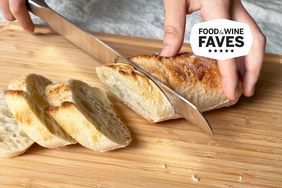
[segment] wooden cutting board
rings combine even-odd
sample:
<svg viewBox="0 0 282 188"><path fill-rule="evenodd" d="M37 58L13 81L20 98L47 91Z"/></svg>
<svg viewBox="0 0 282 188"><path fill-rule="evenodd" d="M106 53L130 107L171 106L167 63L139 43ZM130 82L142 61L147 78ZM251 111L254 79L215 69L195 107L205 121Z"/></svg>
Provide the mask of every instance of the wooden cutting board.
<svg viewBox="0 0 282 188"><path fill-rule="evenodd" d="M206 187L282 187L282 57L271 55L266 55L265 61L257 88L255 96L251 98L242 97L236 106L206 113L207 118L210 122L216 135L212 138L206 135L198 128L189 124L183 120L175 120L157 124L151 124L114 99L115 106L131 132L134 140L129 147L111 152L99 153L86 149L79 145L69 146L58 149L46 149L34 144L24 155L10 159L0 159L0 187L68 187L127 188L138 187L155 188ZM95 67L100 64L60 36L52 32L46 27L37 27L34 35L25 32L16 24L1 23L0 28L0 86L6 87L10 80L23 74L32 73L42 74L54 81L66 80L71 78L83 80L94 86L104 87L99 83L95 73ZM161 41L95 33L98 37L125 55L148 54L158 52L161 47ZM185 45L184 50L190 50L189 46Z"/></svg>

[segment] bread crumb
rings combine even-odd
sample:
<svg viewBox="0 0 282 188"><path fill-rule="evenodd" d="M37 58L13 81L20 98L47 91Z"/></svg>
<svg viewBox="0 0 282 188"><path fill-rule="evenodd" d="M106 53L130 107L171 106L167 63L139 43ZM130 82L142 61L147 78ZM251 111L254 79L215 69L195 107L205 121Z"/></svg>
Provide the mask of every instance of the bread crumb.
<svg viewBox="0 0 282 188"><path fill-rule="evenodd" d="M199 182L200 180L198 176L196 175L192 175L192 180L195 182Z"/></svg>
<svg viewBox="0 0 282 188"><path fill-rule="evenodd" d="M162 165L162 169L167 169L167 166L164 162Z"/></svg>
<svg viewBox="0 0 282 188"><path fill-rule="evenodd" d="M239 181L242 182L243 178L243 176L239 176Z"/></svg>

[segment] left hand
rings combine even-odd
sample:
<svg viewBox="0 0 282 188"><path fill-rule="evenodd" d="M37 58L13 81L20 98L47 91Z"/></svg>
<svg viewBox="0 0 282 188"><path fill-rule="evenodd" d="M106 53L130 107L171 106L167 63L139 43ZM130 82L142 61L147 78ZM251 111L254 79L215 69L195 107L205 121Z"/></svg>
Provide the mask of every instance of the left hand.
<svg viewBox="0 0 282 188"><path fill-rule="evenodd" d="M250 52L247 56L239 58L225 60L223 61L218 61L219 70L222 77L222 85L225 95L231 100L235 99L238 95L237 84L238 86L238 71L242 73L243 92L245 96L252 96L254 93L255 85L258 79L263 61L265 45L266 40L263 34L255 22L244 8L240 0L164 0L165 17L164 36L164 41L163 48L160 54L162 56L175 56L179 51L183 43L186 19L186 15L199 10L202 17L205 21L216 19L230 19L248 24L251 30L253 37L253 43Z"/></svg>

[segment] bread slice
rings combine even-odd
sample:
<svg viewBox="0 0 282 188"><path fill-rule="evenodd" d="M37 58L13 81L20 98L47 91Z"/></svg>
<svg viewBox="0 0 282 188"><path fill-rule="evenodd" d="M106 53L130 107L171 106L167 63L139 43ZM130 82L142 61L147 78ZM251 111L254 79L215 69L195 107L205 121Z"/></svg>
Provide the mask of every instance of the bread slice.
<svg viewBox="0 0 282 188"><path fill-rule="evenodd" d="M170 103L155 83L145 77L144 75L137 72L130 65L121 63L107 65L101 66L96 68L96 72L101 82L108 86L110 90L116 98L142 116L146 119L153 122L158 122L179 117L174 111L174 110Z"/></svg>
<svg viewBox="0 0 282 188"><path fill-rule="evenodd" d="M7 103L10 110L21 127L24 132L33 140L40 145L44 147L50 148L54 148L76 143L58 124L49 114L44 111L44 107L48 106L48 102L44 94L45 87L53 82L44 77L39 75L33 74L21 77L11 82L8 86L9 90L4 91L5 99Z"/></svg>
<svg viewBox="0 0 282 188"><path fill-rule="evenodd" d="M19 155L25 152L34 142L25 134L17 123L10 111L9 111L7 106L4 100L3 89L0 89L0 157L6 158L10 157L14 157Z"/></svg>
<svg viewBox="0 0 282 188"><path fill-rule="evenodd" d="M128 146L131 141L131 137L129 132L125 125L117 116L113 109L112 103L109 100L104 92L100 89L90 86L82 81L74 80L70 80L65 82L50 85L46 88L45 93L49 102L52 106L45 109L54 117L64 130L82 145L90 149L101 152L115 149Z"/></svg>
<svg viewBox="0 0 282 188"><path fill-rule="evenodd" d="M129 59L131 61L139 65L139 66L159 79L164 83L179 93L190 101L195 105L203 112L223 107L227 107L234 104L238 101L239 97L235 101L230 101L224 94L221 84L221 79L216 60L209 59L196 56L190 53L184 53L172 58L167 58L156 55L148 55L136 56ZM116 64L104 65L96 68L97 75L102 83L104 83L119 100L142 116L146 119L154 122L158 122L179 117L174 111L168 100L157 86L145 76L137 72L129 65L125 64L119 59L117 59Z"/></svg>

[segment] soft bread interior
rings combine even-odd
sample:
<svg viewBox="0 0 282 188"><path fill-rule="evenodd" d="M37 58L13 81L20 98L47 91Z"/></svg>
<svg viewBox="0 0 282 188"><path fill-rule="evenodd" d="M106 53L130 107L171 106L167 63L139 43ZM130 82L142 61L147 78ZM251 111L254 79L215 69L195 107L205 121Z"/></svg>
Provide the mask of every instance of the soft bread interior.
<svg viewBox="0 0 282 188"><path fill-rule="evenodd" d="M116 63L117 64L102 66L96 68L96 72L101 82L102 82L108 87L115 97L116 97L123 103L142 116L146 119L154 122L158 122L163 121L169 119L173 119L178 117L175 113L173 108L166 97L153 82L149 80L141 74L136 72L132 67L126 64Z"/></svg>
<svg viewBox="0 0 282 188"><path fill-rule="evenodd" d="M32 139L40 145L44 147L53 148L71 144L76 143L58 124L53 117L44 111L44 107L48 106L48 102L45 96L44 91L46 86L52 83L51 81L44 77L39 75L33 74L21 77L11 82L8 87L10 89L5 91L5 99L11 111L16 119L19 123L26 134Z"/></svg>
<svg viewBox="0 0 282 188"><path fill-rule="evenodd" d="M25 152L34 142L25 134L17 123L10 111L9 111L7 106L4 100L3 91L4 90L0 89L0 157L14 157L19 155Z"/></svg>
<svg viewBox="0 0 282 188"><path fill-rule="evenodd" d="M111 103L104 92L100 88L91 87L83 82L77 81L73 81L72 90L74 100L78 107L81 111L87 117L89 121L96 125L101 125L99 126L95 126L99 131L111 140L116 143L123 145L128 145L130 137L128 130L124 128L123 122L119 119L114 111Z"/></svg>
<svg viewBox="0 0 282 188"><path fill-rule="evenodd" d="M111 103L104 92L100 89L94 88L83 82L76 80L69 80L71 81L51 85L46 88L45 92L50 104L54 106L61 106L58 108L46 108L52 116L53 115L63 128L80 143L86 147L99 151L105 151L127 146L131 140L130 133L121 120L119 119L114 111ZM63 118L63 114L69 120L68 124Z"/></svg>

